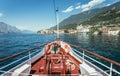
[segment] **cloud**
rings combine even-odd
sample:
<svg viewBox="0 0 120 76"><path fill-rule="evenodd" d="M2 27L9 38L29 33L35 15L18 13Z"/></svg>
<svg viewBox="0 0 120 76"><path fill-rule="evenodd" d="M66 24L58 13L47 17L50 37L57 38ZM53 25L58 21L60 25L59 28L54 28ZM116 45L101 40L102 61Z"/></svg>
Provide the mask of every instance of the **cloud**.
<svg viewBox="0 0 120 76"><path fill-rule="evenodd" d="M81 6L82 10L82 11L87 9L88 11L91 7L95 7L94 6L99 4L107 0L92 0L86 4L84 4Z"/></svg>
<svg viewBox="0 0 120 76"><path fill-rule="evenodd" d="M75 8L76 9L80 9L81 8L81 4L79 3L78 3Z"/></svg>
<svg viewBox="0 0 120 76"><path fill-rule="evenodd" d="M0 13L0 17L4 16L3 15L3 13Z"/></svg>
<svg viewBox="0 0 120 76"><path fill-rule="evenodd" d="M64 13L70 12L74 10L74 6L69 6L67 9L62 11Z"/></svg>
<svg viewBox="0 0 120 76"><path fill-rule="evenodd" d="M77 6L76 5L75 9L80 9L81 7L81 5Z"/></svg>
<svg viewBox="0 0 120 76"><path fill-rule="evenodd" d="M110 6L112 4L108 4L105 6Z"/></svg>
<svg viewBox="0 0 120 76"><path fill-rule="evenodd" d="M75 10L81 9L82 12L85 11L89 10L93 7L104 2L105 1L107 0L92 0L86 4L77 3L76 5L70 6L65 10L61 11L64 13L67 13L72 11Z"/></svg>
<svg viewBox="0 0 120 76"><path fill-rule="evenodd" d="M77 3L75 9L80 9L81 7L81 3Z"/></svg>
<svg viewBox="0 0 120 76"><path fill-rule="evenodd" d="M82 13L84 11L87 11L91 8L86 8L82 9Z"/></svg>

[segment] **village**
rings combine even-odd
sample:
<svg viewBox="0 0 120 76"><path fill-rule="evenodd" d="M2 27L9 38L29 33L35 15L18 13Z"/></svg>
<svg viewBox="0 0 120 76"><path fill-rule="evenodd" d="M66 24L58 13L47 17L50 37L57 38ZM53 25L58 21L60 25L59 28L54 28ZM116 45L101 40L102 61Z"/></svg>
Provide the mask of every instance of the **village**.
<svg viewBox="0 0 120 76"><path fill-rule="evenodd" d="M119 35L120 33L120 24L117 25L119 26L110 25L102 26L98 25L90 26L92 25L83 26L82 24L78 26L77 25L76 29L60 29L59 32L61 34L68 34L81 33L92 34L96 35L101 34L116 35ZM38 34L56 34L57 32L57 30L41 30L36 33Z"/></svg>

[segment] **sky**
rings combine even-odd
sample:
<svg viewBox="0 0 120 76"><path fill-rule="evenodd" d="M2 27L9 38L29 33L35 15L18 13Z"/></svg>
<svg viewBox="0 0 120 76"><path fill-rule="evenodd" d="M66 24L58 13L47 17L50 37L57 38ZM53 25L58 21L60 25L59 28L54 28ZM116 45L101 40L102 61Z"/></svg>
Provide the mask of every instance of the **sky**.
<svg viewBox="0 0 120 76"><path fill-rule="evenodd" d="M27 30L36 31L44 29L47 29L55 25L56 25L55 15L54 8L53 0L0 0L0 22L4 22L8 24L16 27L20 29L21 30ZM56 6L57 7L59 8L59 13L58 11L59 17L59 22L60 22L66 18L72 15L77 14L81 12L96 8L106 6L108 6L120 0L55 0Z"/></svg>

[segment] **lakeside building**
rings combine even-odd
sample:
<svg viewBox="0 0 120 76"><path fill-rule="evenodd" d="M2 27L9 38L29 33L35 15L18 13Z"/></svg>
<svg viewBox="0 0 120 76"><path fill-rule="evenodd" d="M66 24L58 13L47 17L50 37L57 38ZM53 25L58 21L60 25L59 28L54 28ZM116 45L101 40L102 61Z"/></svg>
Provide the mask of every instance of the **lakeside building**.
<svg viewBox="0 0 120 76"><path fill-rule="evenodd" d="M106 34L113 35L118 35L120 31L120 27L102 27L102 34Z"/></svg>
<svg viewBox="0 0 120 76"><path fill-rule="evenodd" d="M41 30L36 33L40 34L56 34L58 31L56 30ZM71 34L76 33L77 33L77 30L75 30L69 29L71 30L67 30L67 33ZM60 30L59 30L60 35L61 34L65 34L66 33L64 29Z"/></svg>
<svg viewBox="0 0 120 76"><path fill-rule="evenodd" d="M120 26L110 26L96 27L99 25L92 27L94 26L88 25L86 26L80 25L76 27L76 30L72 29L60 29L59 32L61 34L70 34L79 33L83 33L94 32L92 33L96 35L99 34L101 31L101 34L107 34L114 35L118 35L120 31ZM57 30L41 30L36 33L40 34L56 34L57 32Z"/></svg>
<svg viewBox="0 0 120 76"><path fill-rule="evenodd" d="M86 33L90 31L90 26L86 26L80 25L76 27L78 33Z"/></svg>
<svg viewBox="0 0 120 76"><path fill-rule="evenodd" d="M108 33L110 29L111 28L103 26L102 29L102 34L108 34Z"/></svg>
<svg viewBox="0 0 120 76"><path fill-rule="evenodd" d="M71 30L73 29L67 31L69 32L67 33L72 34L77 33L77 30Z"/></svg>
<svg viewBox="0 0 120 76"><path fill-rule="evenodd" d="M120 31L118 30L111 30L107 32L109 33L107 34L112 35L118 35Z"/></svg>
<svg viewBox="0 0 120 76"><path fill-rule="evenodd" d="M40 34L56 34L57 32L57 30L41 30L36 33ZM72 29L68 30L67 29L67 33L71 34L76 33L78 32L75 30L70 30ZM61 34L65 34L66 33L65 30L59 30L60 35Z"/></svg>
<svg viewBox="0 0 120 76"><path fill-rule="evenodd" d="M118 35L120 31L120 27L111 27L109 31L108 30L108 34L114 35Z"/></svg>
<svg viewBox="0 0 120 76"><path fill-rule="evenodd" d="M41 30L36 33L40 34L54 34L54 31L52 30Z"/></svg>

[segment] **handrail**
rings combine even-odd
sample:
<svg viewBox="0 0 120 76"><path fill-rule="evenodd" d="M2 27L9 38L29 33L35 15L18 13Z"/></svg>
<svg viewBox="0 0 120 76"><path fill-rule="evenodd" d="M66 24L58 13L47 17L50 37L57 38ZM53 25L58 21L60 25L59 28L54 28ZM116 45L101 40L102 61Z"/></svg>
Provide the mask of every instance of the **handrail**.
<svg viewBox="0 0 120 76"><path fill-rule="evenodd" d="M89 59L94 61L99 64L107 68L108 69L110 68L97 60L86 55L83 55L88 58L89 58ZM82 53L78 51L74 49L73 48L74 51L80 54Z"/></svg>
<svg viewBox="0 0 120 76"><path fill-rule="evenodd" d="M112 76L112 71L120 75L120 72L113 68L112 69L113 66L112 65L109 67L102 63L86 55L84 55L85 57L89 58L89 59L94 61L99 64L107 68L108 69L110 69L110 75L108 76ZM77 49L72 48L74 53L76 52L79 53L75 55L77 55L79 56L77 57L81 57L78 55L78 54L82 54L81 55L83 54L81 52L76 50ZM96 66L85 59L84 58L85 61L96 67L98 66ZM105 73L104 71L99 68L98 69L104 72ZM106 74L108 74L107 72ZM111 64L112 64L112 63L111 62Z"/></svg>
<svg viewBox="0 0 120 76"><path fill-rule="evenodd" d="M80 49L78 50L82 50L90 54L102 59L106 61L111 63L120 67L120 63L117 62L107 58L95 53L85 49L73 44L69 43L67 43L74 47Z"/></svg>
<svg viewBox="0 0 120 76"><path fill-rule="evenodd" d="M11 62L11 63L6 65L2 67L0 67L0 69L6 68L7 67L23 59L29 57L29 55L25 56L15 61ZM36 54L34 53L41 51L39 50L36 51L32 53L31 54L31 55Z"/></svg>
<svg viewBox="0 0 120 76"><path fill-rule="evenodd" d="M12 58L20 55L25 53L39 48L47 44L47 43L40 45L33 48L27 49L29 50L25 50L16 54L14 54L10 56L6 57L2 59L0 59L0 62L3 62L4 61Z"/></svg>
<svg viewBox="0 0 120 76"><path fill-rule="evenodd" d="M6 72L10 74L14 73L19 74L25 76L49 76L50 75L51 76L55 74L35 74L23 73L13 72L0 70L0 72L6 73ZM82 75L78 74L71 74L74 76L78 75L77 76L81 75L79 76L83 76L86 75L84 76L89 75L87 73L85 74L80 74ZM98 72L93 72L89 74L97 73ZM65 76L66 74L62 74L60 75ZM107 72L109 72L109 70L104 71ZM66 75L70 76L70 74L68 74Z"/></svg>

